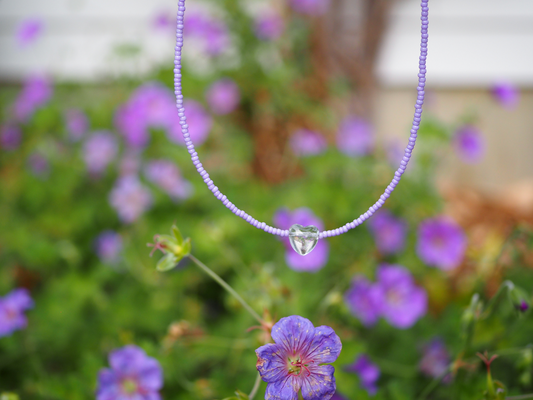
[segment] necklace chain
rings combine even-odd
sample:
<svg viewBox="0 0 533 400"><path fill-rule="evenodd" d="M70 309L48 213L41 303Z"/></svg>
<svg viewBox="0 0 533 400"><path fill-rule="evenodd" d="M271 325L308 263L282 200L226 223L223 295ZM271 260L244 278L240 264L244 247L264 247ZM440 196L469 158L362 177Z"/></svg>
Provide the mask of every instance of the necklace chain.
<svg viewBox="0 0 533 400"><path fill-rule="evenodd" d="M269 233L284 237L289 236L289 230L283 230L268 225L264 222L259 222L250 215L236 207L218 188L202 165L192 142L190 136L184 109L181 79L181 59L183 43L183 36L185 5L185 0L179 0L178 4L174 72L174 82L177 108L182 132L186 147L198 172L215 197L221 201L229 210L255 227ZM378 200L364 213L354 220L337 229L324 231L319 233L319 239L339 235L361 224L375 213L382 206L398 184L409 162L416 141L422 113L422 107L425 95L427 44L428 40L428 0L421 0L421 40L419 62L418 84L417 89L418 94L415 106L415 111L408 144L404 151L403 157L399 167L396 171L392 180Z"/></svg>

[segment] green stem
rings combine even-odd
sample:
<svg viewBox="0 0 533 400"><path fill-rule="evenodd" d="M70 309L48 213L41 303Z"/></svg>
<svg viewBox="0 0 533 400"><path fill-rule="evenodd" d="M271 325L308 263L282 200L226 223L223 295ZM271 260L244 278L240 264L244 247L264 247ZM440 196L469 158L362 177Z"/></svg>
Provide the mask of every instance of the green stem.
<svg viewBox="0 0 533 400"><path fill-rule="evenodd" d="M261 382L261 377L259 373L258 373L253 387L251 392L249 396L249 400L253 400L253 399L257 393L258 390Z"/></svg>
<svg viewBox="0 0 533 400"><path fill-rule="evenodd" d="M190 253L189 257L196 265L211 277L218 283L227 291L236 298L247 311L258 321L260 325L264 325L264 321L238 293L227 283L218 275Z"/></svg>

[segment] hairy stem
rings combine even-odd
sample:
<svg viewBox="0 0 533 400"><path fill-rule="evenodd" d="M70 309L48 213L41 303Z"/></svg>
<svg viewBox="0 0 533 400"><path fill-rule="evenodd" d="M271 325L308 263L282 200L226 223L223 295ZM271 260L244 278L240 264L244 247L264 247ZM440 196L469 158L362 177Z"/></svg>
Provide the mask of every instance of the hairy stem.
<svg viewBox="0 0 533 400"><path fill-rule="evenodd" d="M258 373L253 387L252 390L249 395L249 400L253 400L253 399L257 393L258 390L261 382L261 377L259 373Z"/></svg>

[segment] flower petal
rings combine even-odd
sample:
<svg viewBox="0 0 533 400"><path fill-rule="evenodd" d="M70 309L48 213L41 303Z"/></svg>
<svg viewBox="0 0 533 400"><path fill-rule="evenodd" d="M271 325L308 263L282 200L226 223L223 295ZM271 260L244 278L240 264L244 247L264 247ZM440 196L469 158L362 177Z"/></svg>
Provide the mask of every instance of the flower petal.
<svg viewBox="0 0 533 400"><path fill-rule="evenodd" d="M306 353L304 356L306 360L312 361L315 365L334 362L338 357L342 348L342 344L339 338L331 327L325 326L321 326L316 328L315 329L313 338L311 344L308 348Z"/></svg>
<svg viewBox="0 0 533 400"><path fill-rule="evenodd" d="M291 376L289 376L284 379L273 382L268 384L265 395L265 400L298 400L298 391L300 390L301 380Z"/></svg>
<svg viewBox="0 0 533 400"><path fill-rule="evenodd" d="M301 350L308 348L314 336L314 326L309 320L300 316L290 316L281 319L273 326L271 335L277 345L281 346L288 354L299 354Z"/></svg>
<svg viewBox="0 0 533 400"><path fill-rule="evenodd" d="M281 380L288 375L286 360L284 360L285 352L283 348L279 345L270 343L260 347L256 351L258 359L256 367L264 381L269 383Z"/></svg>
<svg viewBox="0 0 533 400"><path fill-rule="evenodd" d="M310 375L304 379L301 389L302 389L302 395L305 400L329 400L335 394L336 386L334 375L334 367L330 365L321 365L323 366L311 367L310 370Z"/></svg>

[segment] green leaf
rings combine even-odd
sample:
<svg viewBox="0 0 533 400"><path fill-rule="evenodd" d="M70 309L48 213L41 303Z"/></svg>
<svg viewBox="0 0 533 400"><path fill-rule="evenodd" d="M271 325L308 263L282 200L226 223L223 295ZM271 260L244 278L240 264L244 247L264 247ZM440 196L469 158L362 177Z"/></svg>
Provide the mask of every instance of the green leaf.
<svg viewBox="0 0 533 400"><path fill-rule="evenodd" d="M0 400L19 400L19 396L18 395L14 393L9 393L5 392L0 394Z"/></svg>
<svg viewBox="0 0 533 400"><path fill-rule="evenodd" d="M173 269L178 263L181 258L179 259L172 253L168 253L163 257L161 258L157 264L156 269L159 271L164 272Z"/></svg>
<svg viewBox="0 0 533 400"><path fill-rule="evenodd" d="M183 242L182 248L182 252L181 250L182 257L185 257L189 255L191 251L192 246L191 244L191 240L192 239L188 238Z"/></svg>
<svg viewBox="0 0 533 400"><path fill-rule="evenodd" d="M177 241L178 245L180 245L181 246L184 240L179 228L175 225L172 226L172 231Z"/></svg>

